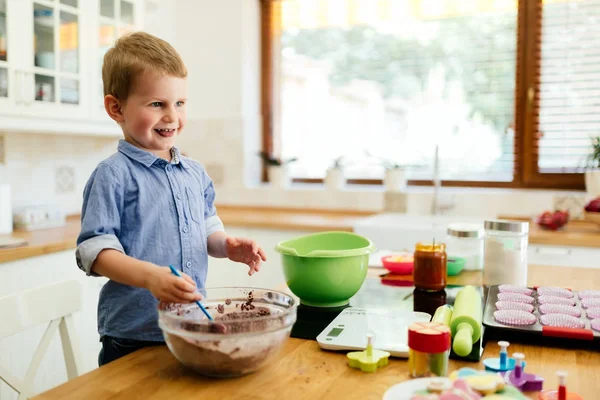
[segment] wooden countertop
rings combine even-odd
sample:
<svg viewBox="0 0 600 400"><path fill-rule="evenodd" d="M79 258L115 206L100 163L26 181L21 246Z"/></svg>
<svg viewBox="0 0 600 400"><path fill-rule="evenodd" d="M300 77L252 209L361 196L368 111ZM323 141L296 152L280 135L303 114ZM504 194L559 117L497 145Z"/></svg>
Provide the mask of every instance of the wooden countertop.
<svg viewBox="0 0 600 400"><path fill-rule="evenodd" d="M80 217L77 215L67 217L66 225L62 227L52 228L28 232L22 231L15 231L10 236L14 238L21 238L27 241L26 245L14 248L0 249L0 263L8 262L31 257L38 256L75 248L76 246L76 239L79 233L80 227Z"/></svg>
<svg viewBox="0 0 600 400"><path fill-rule="evenodd" d="M406 360L391 358L389 365L372 374L361 372L347 367L345 353L322 351L315 341L291 338L286 341L281 352L267 365L255 373L237 379L212 379L202 377L187 370L173 357L166 346L143 349L32 398L36 400L74 399L90 398L95 399L128 399L132 398L149 399L259 399L298 398L325 399L329 398L380 399L387 389L395 384L408 379L408 368ZM522 352L526 355L527 369L545 377L547 390L556 387L555 371L562 370L568 371L568 389L578 393L586 400L597 398L597 389L600 378L600 351L572 350L511 343L510 352ZM600 270L557 267L529 266L529 284L534 285L561 285L579 289L600 289ZM499 348L495 343L489 343L486 347L482 359L498 356ZM464 366L483 369L482 363L451 361L451 371ZM465 279L473 283L474 275L465 275ZM537 393L531 393L529 397L537 400ZM459 284L461 279L459 275L454 281Z"/></svg>
<svg viewBox="0 0 600 400"><path fill-rule="evenodd" d="M358 219L373 215L373 212L322 210L278 209L255 207L218 206L219 215L226 226L230 226L284 230L311 231L326 231L331 230L352 231L354 222ZM0 263L76 248L76 240L80 227L80 216L69 216L66 226L30 232L14 232L11 237L27 239L27 245L21 247L5 249L0 249ZM564 230L555 232L543 230L533 223L530 226L529 243L562 246L582 246L596 248L600 248L600 226L595 224L583 221L571 221ZM500 216L504 219L525 219L512 216Z"/></svg>
<svg viewBox="0 0 600 400"><path fill-rule="evenodd" d="M324 231L331 230L352 231L353 222L358 218L374 214L370 212L315 210L281 209L250 207L218 206L218 213L226 226L233 226L287 230L310 231ZM27 245L15 248L0 249L0 263L76 248L76 241L80 228L80 215L68 216L66 226L58 228L53 228L29 232L14 232L10 237L26 239Z"/></svg>
<svg viewBox="0 0 600 400"><path fill-rule="evenodd" d="M499 216L499 219L509 219L530 222L529 242L535 244L565 246L574 246L591 247L600 248L600 225L584 220L571 220L563 229L556 231L551 231L543 229L529 219L516 216Z"/></svg>

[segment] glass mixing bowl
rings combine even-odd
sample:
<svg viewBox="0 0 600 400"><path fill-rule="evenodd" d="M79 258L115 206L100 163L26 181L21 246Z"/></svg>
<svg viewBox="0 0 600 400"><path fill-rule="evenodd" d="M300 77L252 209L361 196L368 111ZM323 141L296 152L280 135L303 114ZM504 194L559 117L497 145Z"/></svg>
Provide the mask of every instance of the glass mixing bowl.
<svg viewBox="0 0 600 400"><path fill-rule="evenodd" d="M231 377L243 375L255 371L264 365L281 347L290 334L292 327L296 320L296 301L288 295L279 291L255 288L235 287L199 289L204 298L201 302L215 321L210 321L196 304L160 303L158 309L158 322L171 353L184 365L203 375L218 377Z"/></svg>

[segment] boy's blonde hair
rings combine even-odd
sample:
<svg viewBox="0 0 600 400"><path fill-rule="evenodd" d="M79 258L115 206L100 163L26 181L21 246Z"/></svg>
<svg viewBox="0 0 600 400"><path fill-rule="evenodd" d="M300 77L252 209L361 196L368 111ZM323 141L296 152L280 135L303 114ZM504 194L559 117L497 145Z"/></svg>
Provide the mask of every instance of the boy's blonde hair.
<svg viewBox="0 0 600 400"><path fill-rule="evenodd" d="M187 70L179 54L169 43L153 35L143 32L137 32L123 36L118 39L113 47L105 54L103 63L102 72L104 95L112 95L122 101L126 100L136 77L145 72L150 71L181 78L187 77Z"/></svg>

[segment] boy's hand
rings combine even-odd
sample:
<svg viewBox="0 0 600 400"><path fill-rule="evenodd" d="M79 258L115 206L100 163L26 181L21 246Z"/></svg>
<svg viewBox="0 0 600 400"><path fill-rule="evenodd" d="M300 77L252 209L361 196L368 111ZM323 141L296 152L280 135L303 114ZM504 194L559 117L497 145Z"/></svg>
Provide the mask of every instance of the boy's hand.
<svg viewBox="0 0 600 400"><path fill-rule="evenodd" d="M250 239L233 237L229 236L225 242L225 251L226 255L230 260L247 264L250 268L248 274L252 275L260 270L261 261L266 261L267 259L264 250L258 246L256 242Z"/></svg>
<svg viewBox="0 0 600 400"><path fill-rule="evenodd" d="M173 275L169 267L156 267L148 278L147 289L157 298L161 301L169 303L188 303L202 299L202 295L196 292L196 283L186 274L180 271L182 278Z"/></svg>

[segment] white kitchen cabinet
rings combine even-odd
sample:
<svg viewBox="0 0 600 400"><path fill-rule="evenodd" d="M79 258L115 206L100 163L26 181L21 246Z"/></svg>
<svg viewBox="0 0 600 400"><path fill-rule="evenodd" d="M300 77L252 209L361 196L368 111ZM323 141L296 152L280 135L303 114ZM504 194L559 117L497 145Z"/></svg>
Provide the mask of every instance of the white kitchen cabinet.
<svg viewBox="0 0 600 400"><path fill-rule="evenodd" d="M0 296L69 279L75 279L81 282L83 290L82 311L74 315L74 323L79 342L82 374L98 367L97 358L100 347L96 318L99 292L106 279L88 277L76 266L74 249L38 257L34 257L7 263L0 263ZM23 378L38 343L44 332L46 326L39 326L0 341L0 364L19 378ZM40 366L35 383L36 394L65 382L67 378L60 339L57 334L53 340ZM0 400L17 399L16 393L5 384L0 384Z"/></svg>
<svg viewBox="0 0 600 400"><path fill-rule="evenodd" d="M0 0L0 127L7 130L40 130L55 131L69 130L69 123L77 123L75 130L85 134L96 133L103 130L118 132L116 125L107 118L103 119L99 110L102 100L101 64L104 53L122 33L142 28L143 14L143 0ZM21 129L18 122L30 117L47 122L46 128L29 127L25 123ZM107 124L103 128L89 122L102 121Z"/></svg>
<svg viewBox="0 0 600 400"><path fill-rule="evenodd" d="M547 245L529 244L528 251L528 264L572 267L595 268L600 268L600 248L569 246L553 246Z"/></svg>

